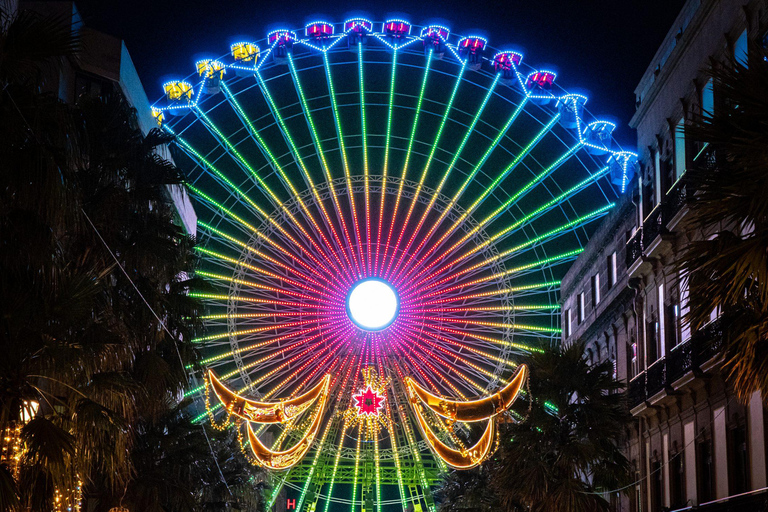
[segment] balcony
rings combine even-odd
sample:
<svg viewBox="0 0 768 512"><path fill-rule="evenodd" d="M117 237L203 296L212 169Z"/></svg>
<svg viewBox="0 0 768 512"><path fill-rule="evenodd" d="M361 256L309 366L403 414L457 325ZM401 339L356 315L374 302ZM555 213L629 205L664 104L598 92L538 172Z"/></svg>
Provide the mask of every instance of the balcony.
<svg viewBox="0 0 768 512"><path fill-rule="evenodd" d="M679 179L667 193L666 200L669 219L667 223L667 229L671 231L680 225L686 217L688 212L688 206L693 196L694 189L685 175Z"/></svg>
<svg viewBox="0 0 768 512"><path fill-rule="evenodd" d="M645 256L649 258L654 258L670 249L672 236L670 235L667 227L669 215L669 208L668 203L662 202L654 208L646 218L643 224L643 251Z"/></svg>
<svg viewBox="0 0 768 512"><path fill-rule="evenodd" d="M643 250L644 244L643 229L638 229L626 245L625 261L628 273L630 279L637 277L642 274L649 271L651 267L650 263L643 257Z"/></svg>
<svg viewBox="0 0 768 512"><path fill-rule="evenodd" d="M642 372L629 382L627 390L627 396L629 408L631 409L644 402L646 398L646 394L645 390L646 386L646 373Z"/></svg>
<svg viewBox="0 0 768 512"><path fill-rule="evenodd" d="M721 319L717 319L700 329L687 341L673 348L667 356L656 361L643 372L629 382L627 390L627 397L629 406L632 410L665 390L671 392L683 385L680 380L688 375L695 376L701 375L706 369L708 364L721 353L725 331Z"/></svg>
<svg viewBox="0 0 768 512"><path fill-rule="evenodd" d="M667 385L667 362L665 358L661 358L648 367L646 374L646 397L650 397L659 393L665 389Z"/></svg>

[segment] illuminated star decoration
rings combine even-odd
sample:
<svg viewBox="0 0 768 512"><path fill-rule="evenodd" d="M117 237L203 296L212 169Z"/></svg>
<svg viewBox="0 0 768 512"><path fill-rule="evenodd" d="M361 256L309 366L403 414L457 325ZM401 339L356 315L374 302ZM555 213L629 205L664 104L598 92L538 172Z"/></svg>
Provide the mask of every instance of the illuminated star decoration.
<svg viewBox="0 0 768 512"><path fill-rule="evenodd" d="M358 409L358 415L372 415L379 416L379 411L382 407L385 399L383 396L379 396L369 385L365 391L361 390L359 395L354 395L353 397L356 401L355 405Z"/></svg>

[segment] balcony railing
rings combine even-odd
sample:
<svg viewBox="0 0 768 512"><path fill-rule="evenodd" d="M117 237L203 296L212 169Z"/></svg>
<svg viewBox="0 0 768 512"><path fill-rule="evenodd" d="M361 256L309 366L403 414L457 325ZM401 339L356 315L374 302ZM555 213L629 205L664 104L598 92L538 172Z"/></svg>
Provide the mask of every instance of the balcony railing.
<svg viewBox="0 0 768 512"><path fill-rule="evenodd" d="M689 340L674 348L667 357L658 360L629 382L627 392L629 407L633 408L642 403L666 388L671 388L671 384L684 376L690 371L698 372L703 364L719 354L722 349L724 336L724 327L721 319L717 319L697 331Z"/></svg>
<svg viewBox="0 0 768 512"><path fill-rule="evenodd" d="M642 255L643 249L643 229L638 229L626 245L626 251L625 260L627 268L631 267L633 263L639 259Z"/></svg>
<svg viewBox="0 0 768 512"><path fill-rule="evenodd" d="M643 247L648 248L651 244L651 242L665 230L665 224L664 205L663 203L656 206L647 217L643 223Z"/></svg>
<svg viewBox="0 0 768 512"><path fill-rule="evenodd" d="M667 384L667 362L665 358L661 358L652 364L646 371L646 396L650 397L663 390Z"/></svg>
<svg viewBox="0 0 768 512"><path fill-rule="evenodd" d="M669 219L673 218L682 208L688 204L693 196L694 187L690 183L686 176L682 176L667 193L666 200Z"/></svg>

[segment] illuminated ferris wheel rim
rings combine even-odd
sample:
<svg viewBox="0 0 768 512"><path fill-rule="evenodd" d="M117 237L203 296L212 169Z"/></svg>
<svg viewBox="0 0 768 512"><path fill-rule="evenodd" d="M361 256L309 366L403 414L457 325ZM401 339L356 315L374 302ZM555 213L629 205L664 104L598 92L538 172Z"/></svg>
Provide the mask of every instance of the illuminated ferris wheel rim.
<svg viewBox="0 0 768 512"><path fill-rule="evenodd" d="M537 100L556 101L558 108L567 110L569 102L573 104L575 117L571 122L576 124L578 138L585 147L591 147L601 154L608 154L608 162L618 167L619 179L613 178L623 194L633 174L638 154L621 148L611 137L616 125L613 121L592 116L592 121L588 122L583 118L590 113L585 106L589 98L580 91L568 92L555 82L557 73L552 66L536 69L523 62L523 53L512 45L507 49L492 48L485 37L478 35L465 36L452 33L448 27L437 24L418 25L398 17L376 22L360 17L351 17L342 24L318 20L308 23L302 28L293 29L283 28L271 30L266 38L252 42L240 41L232 44L230 53L200 60L196 64L199 73L190 73L185 79L168 81L163 84L167 96L169 84L183 83L190 87L195 107L203 98L203 87L199 86L196 92L189 82L200 76L200 64L214 62L225 70L229 69L240 77L258 75L263 69L284 65L273 58L269 58L284 37L292 44L304 45L315 53L325 54L330 51L342 51L340 43L356 31L379 42L381 46L365 44L365 50L420 52L416 49L419 41L426 45L440 41L458 66L467 59L461 55L462 46L480 44L481 53L473 71L492 78L495 74L485 69L490 65L496 73L512 71L512 75L501 82L510 87L520 87L526 98ZM224 63L225 58L234 54L236 48L244 45L254 45L257 57L253 66ZM526 83L541 74L552 89L542 96L526 90ZM325 43L314 42L310 32L315 26L329 26L330 34ZM184 111L188 108L164 105L161 99L152 104L152 113L156 118L177 108ZM397 36L399 42L394 45L387 40L393 36L386 27L393 23L405 26L405 34ZM342 31L336 32L336 25L342 25ZM266 48L262 56L259 43ZM592 140L587 136L596 134L596 139ZM375 31L375 27L382 27L380 32ZM305 38L298 37L303 31ZM312 53L301 57L311 57ZM465 76L463 80L472 81Z"/></svg>
<svg viewBox="0 0 768 512"><path fill-rule="evenodd" d="M283 55L288 68L279 68L274 58L285 30L271 33L257 66L246 69L240 64L224 64L225 58L201 61L200 81L193 89L190 83L188 100L173 112L183 114L165 118L172 111L157 103L154 112L164 127L177 135L176 145L192 162L199 174L190 181L190 188L202 205L201 213L210 214L211 220L201 221L203 259L206 265L207 278L224 269L226 280L215 281L213 285L220 295L203 297L216 319L206 319L207 335L192 341L204 343L207 351L203 364L212 368L224 379L247 384L239 392L268 401L280 396L289 399L300 393L335 371L337 376L327 403L322 400L310 417L327 416L326 430L306 430L305 436L297 439L310 451L299 452L298 459L288 455L272 455L260 447L265 464L274 464L274 468L289 468L296 464L311 464L312 468L321 460L357 466L361 455L360 440L365 439L363 449L371 458L375 445L376 483L377 488L379 466L396 464L399 475L401 460L414 465L415 473L408 477L418 491L408 497L400 479L400 499L390 500L377 489L378 502L385 506L399 502L407 509L406 503L421 500L427 493L430 482L423 470L421 458L431 450L437 455L436 461L456 459L440 442L458 442L457 446L465 446L438 422L441 410L429 408L428 398L423 413L409 405L408 392L402 380L425 389L426 397L441 397L459 407L462 401L477 396L484 400L503 383L515 366L508 365L510 354L530 350L534 345L525 344L513 349L512 330L519 334L527 326L515 324L514 319L546 319L552 322L549 330L530 331L530 335L543 338L556 336L557 313L551 298L560 283L554 278L533 284L538 287L529 294L525 286L516 287L507 271L521 273L524 277L535 272L553 276L563 268L554 266L572 261L578 252L550 252L549 242L558 238L561 229L583 249L584 242L575 230L606 213L612 205L608 197L614 190L603 187L604 178L613 174L625 181L633 159L630 153L613 149L610 122L585 123L584 98L561 90L554 82L554 73L538 70L541 75L533 79L549 80L546 99L525 87L531 75L519 59L509 65L509 80L504 78L504 68L495 68L502 51L489 58L481 55L474 63L462 49L462 41L471 41L463 47L480 45L490 55L486 42L476 38L460 38L438 30L438 38L429 44L441 43L446 54L441 58L435 48L423 48L431 27L424 27L419 36L411 35L411 25L397 19L397 25L408 24L408 33L391 39L384 22L381 32L373 33L374 24L362 28L369 40L364 53L361 42L350 46L351 52L341 53L344 39L352 40L354 25L335 35L333 25L320 22L307 26L303 36L289 36L283 39L298 48L310 48L312 52ZM364 255L371 253L374 246L387 254L380 265L388 264L386 271L403 302L403 307L391 324L378 333L366 333L353 323L344 306L351 288L360 280L369 276L358 274L355 261L365 263ZM371 243L371 231L354 232L352 222L364 218L353 212L356 206L368 205L368 194L383 205L378 218L382 219L385 201L390 209L390 196L402 202L399 212L394 205L393 225L409 210L401 231L405 231L411 209L414 213L411 226L421 217L419 224L438 215L437 225L444 224L440 231L427 233L423 241L407 233L402 243L395 232L396 243ZM464 207L471 194L450 196L436 180L408 181L405 172L409 157L416 163L408 179L424 161L436 168L447 168L459 181L476 177L481 187L487 186L478 199L486 198L490 209L503 204L520 211L503 211L505 227L524 221L519 231L497 230L486 232L490 224L485 210ZM498 150L503 160L513 160L526 174L516 173L510 190L495 186L504 175L494 179L499 170L477 162L476 155L461 153L471 133L481 138L474 146ZM374 395L373 404L383 399L383 423L347 422L352 417L358 418L348 397L369 390ZM388 105L382 95L388 91L390 112L394 104L401 117L414 118L410 141L403 130L383 133L381 111ZM513 200L527 189L512 193L528 176L545 175L540 184L534 179L526 187L538 187L546 200L541 209L533 211ZM267 240L239 227L232 216L248 210L244 220L282 246L291 247L292 237L299 239L293 258L278 254ZM586 207L571 205L571 197L595 185L609 204L582 216ZM279 169L281 165L289 171L288 178L299 178L286 201L263 188L261 180L286 179ZM430 72L430 80L454 90L451 98L426 95L422 109L421 101L425 89L418 96L410 85L423 75L424 84ZM483 414L481 419L487 420L484 448L476 456L468 455L467 461L458 461L454 467L470 467L483 461L491 446L496 418L491 414ZM557 145L553 156L565 154L551 165L550 153L526 152L537 139L527 142L539 129L541 134L550 136ZM367 134L365 114L362 110L362 132L356 131L355 122L346 125L350 119L336 116L337 103L347 117L366 107L379 113L378 127L369 121ZM335 113L336 134L330 134L335 122L329 116L324 128L302 142L295 131L305 120L313 133L313 121L328 113ZM573 148L583 149L564 170L586 178L576 183L548 177L547 171L576 154ZM310 186L299 173L300 159L312 160L316 170L319 161L326 170L326 177L318 179ZM330 490L321 487L316 494L327 503L360 504L361 496L344 497L334 496L333 481L337 472L334 466ZM261 162L247 153L249 144L256 142L257 130L265 137L273 152ZM458 151L447 152L439 136L444 126L455 135L467 132ZM540 212L542 217L551 211L557 211L557 218L568 222L549 232L547 225L526 220ZM508 133L503 121L512 109L521 115L532 122L516 128L515 137ZM367 366L379 370L379 377L393 383L371 388L367 375L362 386L359 370ZM294 426L278 424L276 450L285 434L290 446L301 434ZM224 172L248 169L256 178L249 177L230 183L225 176L215 177L216 165ZM458 275L451 277L457 248L473 249L481 246L470 259L455 268ZM493 101L503 100L501 120L481 115L489 98ZM360 90L334 92L331 75L336 75L337 86L346 79L360 80ZM185 139L193 140L197 136L211 137L218 143L209 150L204 146L186 145ZM528 246L519 262L506 267L508 250ZM441 123L436 136L419 134L414 138L420 115L429 130ZM312 42L314 24L327 32L326 47ZM392 70L391 87L376 87L384 67ZM281 80L292 82L299 99L287 101ZM249 99L260 93L271 102L261 113ZM245 204L248 194L259 194L260 215ZM205 196L212 186L232 189L222 198ZM301 481L299 507L304 500L313 477L310 469L308 480ZM325 86L325 77L330 91L317 93L317 87L305 95L300 88L319 83ZM234 111L242 122L234 132L224 124ZM341 233L346 218L351 232L334 241L331 234L336 229ZM562 120L567 120L569 103L577 114L569 121L576 127L568 129ZM373 153L385 155L384 166L366 159ZM339 429L342 416L344 421L340 440L338 429L325 438L333 424ZM321 242L324 248L313 248L312 236L319 242L326 234L329 240ZM363 66L366 66L366 80L374 78L363 93ZM271 310L258 305L261 299L277 304ZM253 312L274 319L256 320L246 317ZM486 98L480 107L466 108L479 97ZM485 294L491 285L495 290L491 298L471 298ZM439 438L428 436L430 425L439 430ZM300 223L305 223L311 231L304 240ZM257 267L273 276L255 278ZM347 166L345 148L355 159L353 165ZM460 84L472 84L470 92L463 86L461 95L455 96ZM403 158L406 162L400 178L397 160ZM308 223L313 216L320 220L315 231ZM387 338L386 333L405 339L405 343ZM221 416L221 409L212 408L210 417ZM283 94L275 103L268 96L270 89L275 96ZM390 157L390 174L386 174L386 155ZM395 69L402 83L395 88ZM223 93L218 98L212 93L217 86ZM253 284L267 287L255 292L251 289ZM534 306L545 306L539 318ZM169 82L172 92L182 82ZM549 305L537 303L542 298L551 300ZM366 174L360 173L364 154ZM183 115L185 109L194 113L194 118ZM400 78L410 72L412 82ZM536 105L545 99L549 100L549 106ZM603 145L593 145L596 134ZM507 248L497 247L498 242L507 242ZM274 337L283 340L272 348ZM290 486L289 474L281 481ZM284 371L282 361L292 363ZM498 307L502 300L508 300L507 306ZM359 484L356 474L353 480L346 483ZM385 51L390 57L377 60ZM535 259L526 267L528 255ZM201 391L199 387L187 393L194 394ZM234 370L228 374L221 374L233 366ZM537 193L532 201L543 199ZM489 311L481 311L487 305L492 305ZM241 302L244 297L256 302ZM469 271L461 265L474 266ZM346 177L337 176L343 169ZM255 214L259 223L250 220ZM320 325L330 326L326 332ZM487 70L494 65L494 74ZM514 234L508 239L504 232ZM221 132L216 126L226 126ZM293 303L291 297L301 297ZM341 124L346 131L342 137ZM427 319L414 317L427 315ZM294 91L289 85L285 90ZM404 284L403 279L413 280Z"/></svg>

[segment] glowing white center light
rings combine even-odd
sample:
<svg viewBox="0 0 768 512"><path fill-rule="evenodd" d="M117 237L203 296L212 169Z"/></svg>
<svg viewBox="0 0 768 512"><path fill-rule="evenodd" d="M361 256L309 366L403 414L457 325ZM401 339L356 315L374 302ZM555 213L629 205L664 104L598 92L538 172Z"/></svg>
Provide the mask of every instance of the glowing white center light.
<svg viewBox="0 0 768 512"><path fill-rule="evenodd" d="M398 312L398 297L394 289L387 283L378 279L366 279L355 284L347 299L347 312L351 320L359 327L366 330L380 330L385 328L393 322Z"/></svg>

